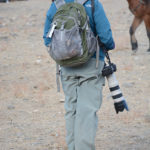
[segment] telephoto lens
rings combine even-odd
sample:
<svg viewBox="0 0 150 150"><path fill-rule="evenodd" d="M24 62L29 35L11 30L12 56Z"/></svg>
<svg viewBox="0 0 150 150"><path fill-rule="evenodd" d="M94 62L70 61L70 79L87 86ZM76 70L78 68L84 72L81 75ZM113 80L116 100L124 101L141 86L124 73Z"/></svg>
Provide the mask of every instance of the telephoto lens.
<svg viewBox="0 0 150 150"><path fill-rule="evenodd" d="M129 110L126 102L124 98L121 90L119 86L118 82L114 73L111 74L107 76L106 77L108 81L108 85L113 99L114 101L114 105L117 115L119 111L121 112L125 109L128 111Z"/></svg>
<svg viewBox="0 0 150 150"><path fill-rule="evenodd" d="M108 81L108 85L113 99L114 99L114 102L119 102L123 100L124 100L124 98L120 88L118 82L114 73L111 74L107 76L106 77Z"/></svg>

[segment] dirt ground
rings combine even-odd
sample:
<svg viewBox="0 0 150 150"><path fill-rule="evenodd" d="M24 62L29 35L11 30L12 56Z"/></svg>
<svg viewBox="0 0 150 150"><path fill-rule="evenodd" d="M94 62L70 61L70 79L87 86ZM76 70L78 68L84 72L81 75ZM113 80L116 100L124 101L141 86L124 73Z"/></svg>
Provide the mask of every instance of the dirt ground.
<svg viewBox="0 0 150 150"><path fill-rule="evenodd" d="M64 97L63 92L59 93L56 92L55 73L55 63L49 56L43 43L42 35L46 12L50 4L50 0L30 0L26 1L5 3L0 3L0 150L66 150L65 138L64 103L63 104ZM111 52L111 59L117 64L118 70L116 74L118 80L122 91L128 103L130 109L129 113L125 111L116 115L110 93L108 89L107 82L103 92L103 105L98 113L99 123L96 139L96 144L97 150L149 150L150 144L150 58L150 53L146 52L148 45L148 40L145 29L144 24L141 25L136 34L139 44L139 49L136 55L132 55L131 51L130 40L128 32L133 16L128 9L128 5L126 0L101 0L108 17L110 21L116 45L116 49Z"/></svg>

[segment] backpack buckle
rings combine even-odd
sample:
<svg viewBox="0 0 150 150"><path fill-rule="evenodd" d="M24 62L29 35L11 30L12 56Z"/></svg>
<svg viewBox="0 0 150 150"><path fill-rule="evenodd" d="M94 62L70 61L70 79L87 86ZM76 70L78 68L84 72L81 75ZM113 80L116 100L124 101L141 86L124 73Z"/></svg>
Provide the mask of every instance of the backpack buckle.
<svg viewBox="0 0 150 150"><path fill-rule="evenodd" d="M52 26L48 34L47 35L48 38L51 38L55 28L57 26L57 22L54 22L52 25Z"/></svg>

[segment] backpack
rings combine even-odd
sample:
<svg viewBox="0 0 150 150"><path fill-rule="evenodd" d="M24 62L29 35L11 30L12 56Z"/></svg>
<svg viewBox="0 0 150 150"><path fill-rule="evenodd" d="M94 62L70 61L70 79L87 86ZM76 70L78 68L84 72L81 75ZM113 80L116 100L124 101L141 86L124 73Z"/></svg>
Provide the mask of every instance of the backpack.
<svg viewBox="0 0 150 150"><path fill-rule="evenodd" d="M47 36L52 39L49 47L48 52L50 55L56 62L58 64L61 66L67 66L71 67L79 65L84 63L88 61L98 48L97 39L94 35L90 27L89 23L89 19L86 13L85 9L83 5L87 0L76 0L73 2L69 3L65 3L65 1L63 0L55 0L54 2L57 8L57 11L53 18L50 30Z"/></svg>

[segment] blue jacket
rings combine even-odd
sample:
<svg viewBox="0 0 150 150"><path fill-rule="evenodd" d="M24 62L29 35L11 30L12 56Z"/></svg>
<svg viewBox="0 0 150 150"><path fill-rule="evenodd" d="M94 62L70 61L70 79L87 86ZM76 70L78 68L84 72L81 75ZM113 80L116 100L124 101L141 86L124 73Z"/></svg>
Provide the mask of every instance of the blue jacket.
<svg viewBox="0 0 150 150"><path fill-rule="evenodd" d="M91 4L91 0L88 0L84 5L85 9L90 20L90 24L91 28L95 35L97 34L100 37L101 41L105 46L107 50L111 50L114 49L115 46L114 41L112 36L112 32L110 26L110 24L107 18L102 5L99 1L100 0L95 0L95 7L94 18L93 20L92 13ZM47 46L50 44L51 40L51 39L46 37L51 25L53 17L55 14L57 10L57 9L54 2L52 2L50 7L47 13L44 29L44 34L43 36L46 47ZM100 50L100 57L99 55L100 60L104 60L105 55L102 48ZM66 3L73 2L75 1L73 0L65 0ZM94 19L95 23L94 25L93 21ZM95 55L92 57L96 57Z"/></svg>

